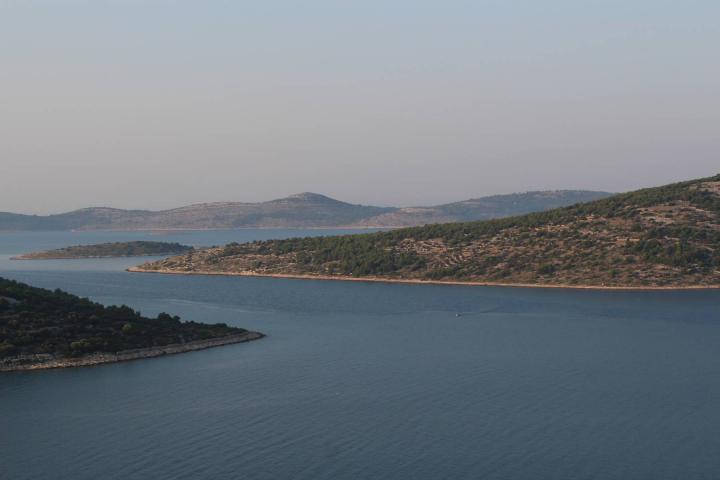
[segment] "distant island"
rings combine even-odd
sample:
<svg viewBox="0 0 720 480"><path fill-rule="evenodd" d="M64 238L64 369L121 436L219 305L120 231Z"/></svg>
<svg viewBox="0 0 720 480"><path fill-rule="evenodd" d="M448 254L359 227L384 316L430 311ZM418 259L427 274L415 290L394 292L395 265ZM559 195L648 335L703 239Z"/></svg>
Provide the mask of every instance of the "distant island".
<svg viewBox="0 0 720 480"><path fill-rule="evenodd" d="M156 318L145 317L126 306L106 306L57 290L53 291L32 287L19 282L0 278L0 371L28 370L93 365L173 354L259 339L263 334L221 324L206 324L189 321L184 323L176 316L162 313Z"/></svg>
<svg viewBox="0 0 720 480"><path fill-rule="evenodd" d="M600 288L703 288L720 286L720 175L713 177L640 190L590 202L542 212L488 221L440 224L368 234L262 241L208 249L141 265L131 271L194 274L255 275L323 279L454 283L495 285Z"/></svg>
<svg viewBox="0 0 720 480"><path fill-rule="evenodd" d="M478 220L504 217L555 208L606 197L611 193L577 190L556 190L497 195L430 207L382 207L351 204L313 193L303 193L275 200L258 203L224 202L199 204L164 211L127 210L108 208L87 208L66 213L45 216L29 215L0 212L0 231L105 230L153 230L260 228L382 228L414 226L427 224Z"/></svg>
<svg viewBox="0 0 720 480"><path fill-rule="evenodd" d="M60 259L103 258L124 257L149 256L174 255L191 251L193 247L176 243L148 241L131 241L129 242L119 242L88 245L77 245L56 249L23 254L12 258L14 260L37 260Z"/></svg>

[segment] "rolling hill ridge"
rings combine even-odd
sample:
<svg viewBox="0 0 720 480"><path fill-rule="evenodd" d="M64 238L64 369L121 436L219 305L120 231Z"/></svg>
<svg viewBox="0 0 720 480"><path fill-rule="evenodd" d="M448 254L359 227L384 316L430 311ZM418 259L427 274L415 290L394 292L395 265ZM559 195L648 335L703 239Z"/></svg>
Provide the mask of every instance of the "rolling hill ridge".
<svg viewBox="0 0 720 480"><path fill-rule="evenodd" d="M543 210L608 196L610 193L576 190L561 190L492 196L432 207L401 208L368 206L351 204L313 193L303 193L276 200L258 203L222 202L198 204L163 211L127 210L108 208L87 208L65 213L45 216L27 215L0 212L0 231L41 230L122 230L266 228L398 227L457 221L466 221L500 217Z"/></svg>

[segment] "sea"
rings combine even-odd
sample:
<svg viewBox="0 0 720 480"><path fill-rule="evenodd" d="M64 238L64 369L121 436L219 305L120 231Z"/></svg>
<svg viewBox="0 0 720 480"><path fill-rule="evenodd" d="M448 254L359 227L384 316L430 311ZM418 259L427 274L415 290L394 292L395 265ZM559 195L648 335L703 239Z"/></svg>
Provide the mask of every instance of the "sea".
<svg viewBox="0 0 720 480"><path fill-rule="evenodd" d="M78 244L134 240L176 241L200 247L261 239L357 232L322 230L248 230L156 232L28 232L0 234L0 276L51 289L59 288L104 304L125 304L150 316L164 311L188 320L225 323L267 333L263 340L165 357L83 368L0 374L0 480L83 479L268 479L413 479L569 479L720 479L720 290L628 292L369 283L263 278L126 273L125 269L147 258L17 261L9 258L19 253Z"/></svg>

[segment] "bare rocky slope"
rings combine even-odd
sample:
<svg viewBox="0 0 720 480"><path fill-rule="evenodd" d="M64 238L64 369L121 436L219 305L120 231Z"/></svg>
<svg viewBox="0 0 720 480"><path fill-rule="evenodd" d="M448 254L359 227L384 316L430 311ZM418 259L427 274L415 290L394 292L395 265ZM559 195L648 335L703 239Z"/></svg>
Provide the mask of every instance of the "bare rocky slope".
<svg viewBox="0 0 720 480"><path fill-rule="evenodd" d="M351 204L313 193L303 193L280 199L258 203L227 202L198 204L164 211L126 210L107 208L88 208L61 214L45 216L24 215L0 212L0 231L41 230L135 230L158 229L221 229L251 227L266 228L391 227L410 226L457 221L467 221L493 218L544 210L609 196L610 193L574 190L561 190L492 196L432 207L401 208L368 206Z"/></svg>
<svg viewBox="0 0 720 480"><path fill-rule="evenodd" d="M322 278L485 283L525 285L619 287L720 287L720 175L712 177L647 189L553 210L496 220L430 225L369 234L290 239L237 244L194 252L139 266L136 271L154 272L297 276Z"/></svg>

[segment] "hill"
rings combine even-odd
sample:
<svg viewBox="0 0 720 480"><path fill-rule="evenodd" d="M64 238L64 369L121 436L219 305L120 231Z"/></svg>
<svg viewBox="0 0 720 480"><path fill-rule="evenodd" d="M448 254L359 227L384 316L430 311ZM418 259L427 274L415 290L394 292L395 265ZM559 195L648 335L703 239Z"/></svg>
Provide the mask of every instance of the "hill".
<svg viewBox="0 0 720 480"><path fill-rule="evenodd" d="M371 218L365 221L368 226L387 227L419 226L429 224L474 221L506 217L556 208L608 197L611 193L579 190L556 190L552 191L539 191L489 196L430 207L415 207L401 208Z"/></svg>
<svg viewBox="0 0 720 480"><path fill-rule="evenodd" d="M169 255L183 253L193 249L193 247L177 243L145 241L131 241L129 242L119 242L88 245L78 245L44 251L28 253L11 258L17 260L75 259L88 258L102 258Z"/></svg>
<svg viewBox="0 0 720 480"><path fill-rule="evenodd" d="M162 313L156 318L148 318L126 306L106 306L57 290L53 291L32 287L22 283L0 278L0 371L7 370L94 364L133 358L143 358L170 353L175 353L259 338L260 334L222 324L206 324L194 322L183 322L177 317ZM122 352L129 352L124 358Z"/></svg>
<svg viewBox="0 0 720 480"><path fill-rule="evenodd" d="M432 225L370 234L281 240L227 245L143 265L136 270L176 273L220 273L254 275L279 275L386 280L464 282L535 285L646 287L720 286L720 180L718 176L642 190L553 210L496 220Z"/></svg>
<svg viewBox="0 0 720 480"><path fill-rule="evenodd" d="M395 227L492 218L547 209L608 196L606 192L596 192L569 190L493 196L433 207L404 208L357 205L336 200L323 195L311 193L304 193L266 202L254 203L225 202L198 204L164 211L126 210L107 208L87 208L66 213L45 216L27 215L0 212L0 231L33 230L136 230L159 229L223 229L249 227L264 228Z"/></svg>

